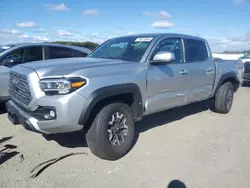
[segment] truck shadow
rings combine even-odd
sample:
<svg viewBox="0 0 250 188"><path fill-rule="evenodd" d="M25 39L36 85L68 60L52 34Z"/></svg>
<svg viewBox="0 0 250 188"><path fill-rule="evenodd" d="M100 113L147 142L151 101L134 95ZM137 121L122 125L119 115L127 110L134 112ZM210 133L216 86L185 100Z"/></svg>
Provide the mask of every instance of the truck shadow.
<svg viewBox="0 0 250 188"><path fill-rule="evenodd" d="M210 99L205 101L199 102L180 107L175 108L163 111L153 114L143 117L142 121L137 123L135 127L135 135L133 144L132 148L135 145L139 137L140 133L142 133L150 129L161 126L167 126L169 123L183 119L188 116L203 112L209 110L214 111L213 103Z"/></svg>
<svg viewBox="0 0 250 188"><path fill-rule="evenodd" d="M196 114L202 112L202 111L213 110L211 101L207 101L195 103L189 105L168 110L157 113L143 117L143 121L136 123L135 130L135 135L133 143L131 149L133 148L139 138L140 133L144 132L150 129L161 126L166 126L170 123L175 121L180 120L188 116ZM83 147L87 147L86 141L85 138L85 133L81 131L79 132L67 133L61 134L47 135L43 135L46 140L50 141L54 141L58 143L60 145L64 147L70 148Z"/></svg>
<svg viewBox="0 0 250 188"><path fill-rule="evenodd" d="M69 148L86 147L87 147L87 145L85 137L84 132L80 131L79 132L65 133L61 134L43 135L44 138L49 141L54 141L58 143L61 146Z"/></svg>
<svg viewBox="0 0 250 188"><path fill-rule="evenodd" d="M201 112L204 111L210 110L213 111L212 104L211 105L209 101L205 101L203 102L199 102L180 107L175 108L163 111L153 114L143 117L143 119L141 122L140 121L136 127L136 132L140 132L138 133L144 132L152 128L153 128L167 124L175 121L180 120L188 116L196 114Z"/></svg>

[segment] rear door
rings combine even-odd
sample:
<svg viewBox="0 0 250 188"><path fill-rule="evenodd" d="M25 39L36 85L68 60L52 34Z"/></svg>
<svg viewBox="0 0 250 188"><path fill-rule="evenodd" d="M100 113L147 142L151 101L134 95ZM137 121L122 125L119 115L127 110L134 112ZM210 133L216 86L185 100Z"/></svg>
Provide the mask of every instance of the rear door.
<svg viewBox="0 0 250 188"><path fill-rule="evenodd" d="M211 94L213 89L213 85L215 76L215 65L212 57L209 57L209 50L208 46L205 41L201 40L193 39L184 39L185 57L185 70L187 71L186 82L189 88L187 91L185 101L188 103L201 100L208 98Z"/></svg>

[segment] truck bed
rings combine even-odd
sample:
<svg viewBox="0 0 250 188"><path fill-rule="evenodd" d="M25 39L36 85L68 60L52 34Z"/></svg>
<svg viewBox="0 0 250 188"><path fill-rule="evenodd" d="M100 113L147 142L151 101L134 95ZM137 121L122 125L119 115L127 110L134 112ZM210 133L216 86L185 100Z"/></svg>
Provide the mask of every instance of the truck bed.
<svg viewBox="0 0 250 188"><path fill-rule="evenodd" d="M237 60L218 60L216 61L215 62L216 69L215 86L216 86L223 75L225 75L225 73L229 73L228 74L235 72L235 68L236 70L237 77L241 84L242 83L243 83L244 65L243 63Z"/></svg>

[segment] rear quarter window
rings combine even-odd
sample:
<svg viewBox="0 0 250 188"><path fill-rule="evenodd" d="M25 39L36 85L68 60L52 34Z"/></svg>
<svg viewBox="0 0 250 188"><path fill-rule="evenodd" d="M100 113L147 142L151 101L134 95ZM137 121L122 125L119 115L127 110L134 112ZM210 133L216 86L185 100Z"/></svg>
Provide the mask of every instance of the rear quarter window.
<svg viewBox="0 0 250 188"><path fill-rule="evenodd" d="M185 48L185 52L186 62L197 62L206 61L204 60L208 59L208 52L206 44L204 41L191 39L186 39L184 40Z"/></svg>

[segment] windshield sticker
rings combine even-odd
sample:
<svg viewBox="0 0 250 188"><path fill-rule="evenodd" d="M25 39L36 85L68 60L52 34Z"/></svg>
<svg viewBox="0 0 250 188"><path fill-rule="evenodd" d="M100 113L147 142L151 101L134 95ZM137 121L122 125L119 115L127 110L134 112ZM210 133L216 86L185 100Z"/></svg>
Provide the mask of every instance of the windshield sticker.
<svg viewBox="0 0 250 188"><path fill-rule="evenodd" d="M138 38L134 41L137 42L149 42L154 38L152 37L145 37L143 38Z"/></svg>
<svg viewBox="0 0 250 188"><path fill-rule="evenodd" d="M10 46L2 46L1 49L6 50L10 48Z"/></svg>

